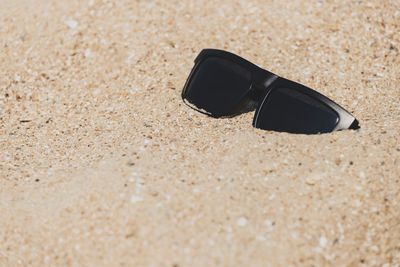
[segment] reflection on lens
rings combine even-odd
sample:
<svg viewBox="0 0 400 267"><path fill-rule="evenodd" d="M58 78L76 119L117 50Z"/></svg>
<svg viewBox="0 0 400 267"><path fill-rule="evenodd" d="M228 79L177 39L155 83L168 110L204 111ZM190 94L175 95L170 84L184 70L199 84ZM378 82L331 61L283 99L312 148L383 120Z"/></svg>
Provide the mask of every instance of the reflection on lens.
<svg viewBox="0 0 400 267"><path fill-rule="evenodd" d="M219 58L208 58L199 66L190 81L184 95L185 100L196 107L196 108L216 117L233 115L232 112L240 103L251 85L251 73L237 64L227 60Z"/></svg>
<svg viewBox="0 0 400 267"><path fill-rule="evenodd" d="M277 88L272 90L260 108L260 110L256 119L256 127L261 129L292 133L307 134L323 133L330 132L334 129L338 122L339 118L336 112L322 102L316 99L298 91L295 89L281 88Z"/></svg>

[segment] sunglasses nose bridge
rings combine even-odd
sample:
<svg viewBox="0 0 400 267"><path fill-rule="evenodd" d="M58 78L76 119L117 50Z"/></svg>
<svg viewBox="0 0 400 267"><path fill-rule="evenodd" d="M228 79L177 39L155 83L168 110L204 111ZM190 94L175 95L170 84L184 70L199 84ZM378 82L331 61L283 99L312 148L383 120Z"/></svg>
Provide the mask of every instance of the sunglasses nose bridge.
<svg viewBox="0 0 400 267"><path fill-rule="evenodd" d="M262 71L257 71L253 76L251 88L251 93L250 95L253 100L258 101L262 99L262 98L270 89L271 84L278 78L278 76L274 74L267 71L261 70Z"/></svg>

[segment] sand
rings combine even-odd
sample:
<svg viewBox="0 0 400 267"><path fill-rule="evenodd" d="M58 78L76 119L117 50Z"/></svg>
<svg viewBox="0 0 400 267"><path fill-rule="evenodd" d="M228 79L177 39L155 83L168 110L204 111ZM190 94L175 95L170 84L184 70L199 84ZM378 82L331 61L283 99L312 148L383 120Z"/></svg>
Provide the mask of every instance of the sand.
<svg viewBox="0 0 400 267"><path fill-rule="evenodd" d="M327 266L400 266L400 4L399 0L365 1L260 1L177 1L173 0L97 1L0 0L0 266ZM360 121L361 129L310 136L263 131L251 127L252 112L230 119L213 119L192 110L182 103L180 93L198 52L205 47L230 50L279 75L307 85L330 97L354 114Z"/></svg>

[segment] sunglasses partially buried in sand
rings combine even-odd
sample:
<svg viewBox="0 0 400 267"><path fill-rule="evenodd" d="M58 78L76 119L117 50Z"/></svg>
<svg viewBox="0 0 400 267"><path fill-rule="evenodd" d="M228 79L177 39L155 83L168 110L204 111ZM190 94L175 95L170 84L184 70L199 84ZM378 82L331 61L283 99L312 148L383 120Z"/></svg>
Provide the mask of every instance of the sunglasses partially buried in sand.
<svg viewBox="0 0 400 267"><path fill-rule="evenodd" d="M359 128L357 120L346 110L323 95L305 86L278 76L257 66L242 58L226 51L211 49L203 49L195 60L195 64L187 80L182 92L182 98L187 105L200 112L215 118L230 117L249 111L255 106L257 107L253 121L253 126L260 129L302 134L312 134L332 132L338 130Z"/></svg>

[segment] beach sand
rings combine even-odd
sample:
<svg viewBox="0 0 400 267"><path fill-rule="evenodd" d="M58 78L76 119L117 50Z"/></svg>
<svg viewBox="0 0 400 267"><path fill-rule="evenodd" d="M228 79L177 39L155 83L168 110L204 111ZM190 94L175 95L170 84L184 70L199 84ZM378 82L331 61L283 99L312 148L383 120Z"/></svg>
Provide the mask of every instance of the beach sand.
<svg viewBox="0 0 400 267"><path fill-rule="evenodd" d="M400 4L399 0L349 1L260 1L177 1L173 0L97 1L0 0L0 266L363 266L400 266ZM360 121L361 129L309 136L263 131L251 127L253 112L227 119L213 119L194 111L182 103L180 93L198 52L204 48L218 48L234 52L268 70L316 89L349 110Z"/></svg>

